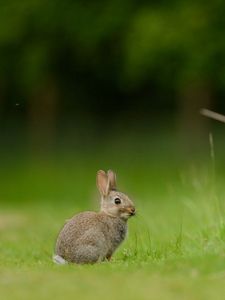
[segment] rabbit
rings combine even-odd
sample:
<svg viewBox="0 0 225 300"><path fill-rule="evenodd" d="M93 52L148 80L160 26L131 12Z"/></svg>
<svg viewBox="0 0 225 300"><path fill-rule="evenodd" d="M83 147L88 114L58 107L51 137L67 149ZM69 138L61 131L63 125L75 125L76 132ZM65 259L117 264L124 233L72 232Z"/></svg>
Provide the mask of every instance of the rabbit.
<svg viewBox="0 0 225 300"><path fill-rule="evenodd" d="M97 184L101 197L101 207L100 212L96 212L90 211L82 212L72 217L64 226L60 232L56 241L55 254L53 257L53 261L58 264L74 263L79 264L92 264L106 260L110 260L114 252L125 238L127 231L127 221L130 217L135 215L135 208L133 203L128 197L128 196L116 190L116 176L114 172L110 170L106 172L100 169L97 173Z"/></svg>

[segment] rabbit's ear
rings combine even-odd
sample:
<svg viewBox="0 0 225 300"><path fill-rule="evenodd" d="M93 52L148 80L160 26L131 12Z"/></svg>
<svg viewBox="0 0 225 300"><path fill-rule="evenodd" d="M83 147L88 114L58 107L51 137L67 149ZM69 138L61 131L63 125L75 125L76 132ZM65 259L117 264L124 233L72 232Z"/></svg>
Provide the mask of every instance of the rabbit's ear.
<svg viewBox="0 0 225 300"><path fill-rule="evenodd" d="M107 174L108 176L108 181L109 183L108 182L109 186L109 190L116 190L116 175L112 170L108 170Z"/></svg>
<svg viewBox="0 0 225 300"><path fill-rule="evenodd" d="M97 172L97 176L96 183L97 181L97 186L101 195L104 196L108 195L109 190L108 177L104 170L100 170Z"/></svg>

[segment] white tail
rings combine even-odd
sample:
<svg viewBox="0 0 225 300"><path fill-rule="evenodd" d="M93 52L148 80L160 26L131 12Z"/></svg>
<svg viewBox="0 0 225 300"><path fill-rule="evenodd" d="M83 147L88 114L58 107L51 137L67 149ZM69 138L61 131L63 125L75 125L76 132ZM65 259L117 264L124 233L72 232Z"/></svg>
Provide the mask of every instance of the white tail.
<svg viewBox="0 0 225 300"><path fill-rule="evenodd" d="M58 255L53 255L53 262L59 265L64 265L68 263L67 261L60 256Z"/></svg>

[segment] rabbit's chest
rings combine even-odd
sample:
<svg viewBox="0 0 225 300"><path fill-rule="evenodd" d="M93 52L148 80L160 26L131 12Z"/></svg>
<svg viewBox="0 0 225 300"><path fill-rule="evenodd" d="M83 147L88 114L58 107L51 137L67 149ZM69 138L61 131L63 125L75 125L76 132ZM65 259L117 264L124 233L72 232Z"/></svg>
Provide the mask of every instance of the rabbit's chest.
<svg viewBox="0 0 225 300"><path fill-rule="evenodd" d="M114 224L113 228L114 234L112 236L112 243L115 248L125 239L127 232L127 225L123 223L117 223L115 224Z"/></svg>

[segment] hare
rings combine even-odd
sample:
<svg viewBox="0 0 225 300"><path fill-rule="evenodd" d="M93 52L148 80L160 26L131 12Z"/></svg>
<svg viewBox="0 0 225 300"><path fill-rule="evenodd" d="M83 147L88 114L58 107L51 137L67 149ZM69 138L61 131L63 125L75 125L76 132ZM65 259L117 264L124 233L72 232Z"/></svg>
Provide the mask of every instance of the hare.
<svg viewBox="0 0 225 300"><path fill-rule="evenodd" d="M126 237L127 229L127 221L130 217L135 215L135 208L133 203L128 197L128 196L116 190L116 176L114 172L109 169L107 173L101 170L97 172L97 186L101 195L101 207L100 212L91 212L93 211L82 212L72 217L63 227L58 236L55 249L55 254L53 258L54 262L60 264L64 264L69 262L79 264L93 264L105 260L109 260L117 248Z"/></svg>

